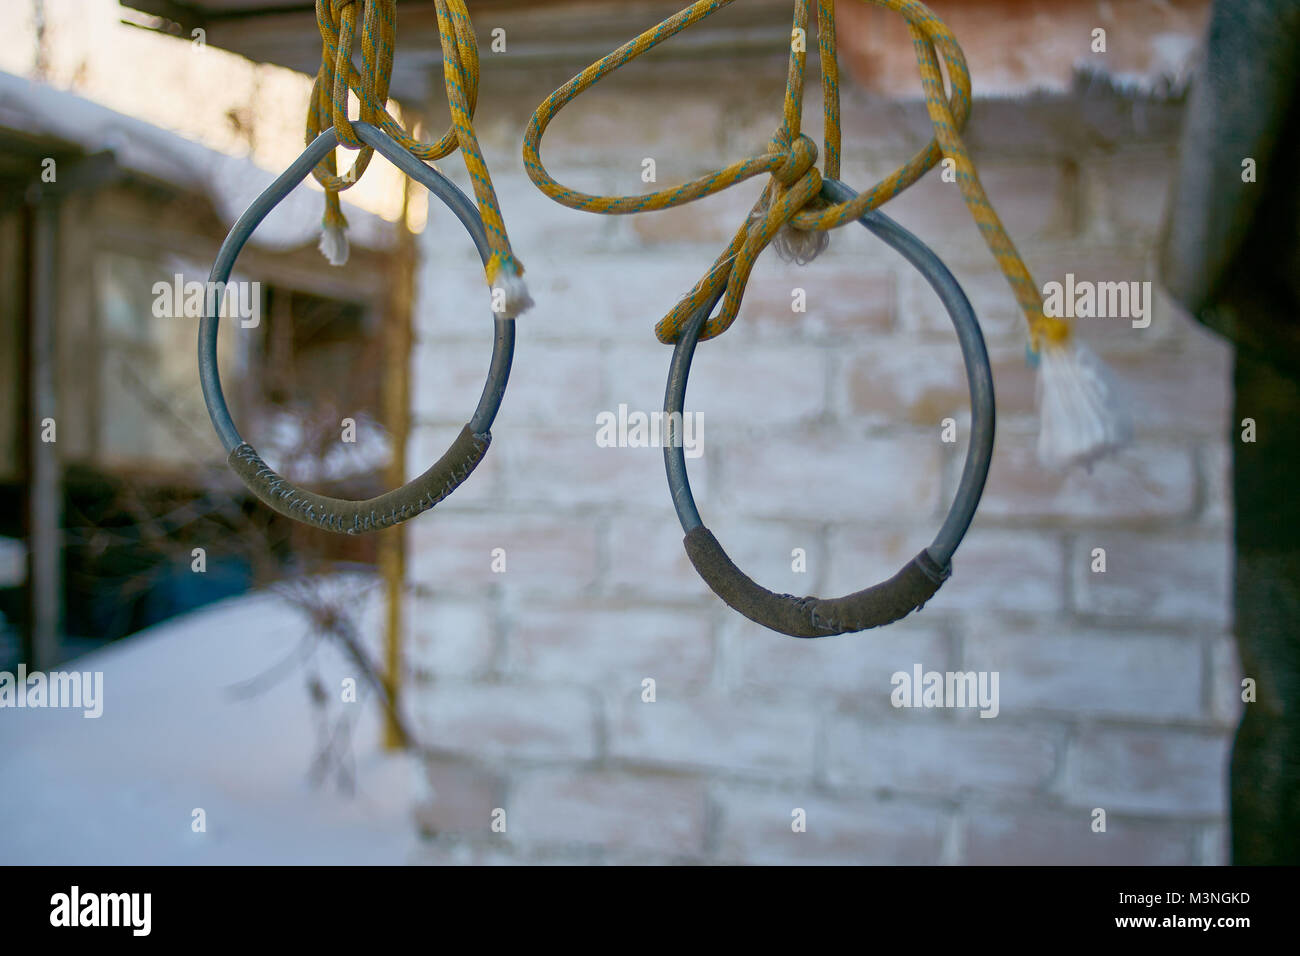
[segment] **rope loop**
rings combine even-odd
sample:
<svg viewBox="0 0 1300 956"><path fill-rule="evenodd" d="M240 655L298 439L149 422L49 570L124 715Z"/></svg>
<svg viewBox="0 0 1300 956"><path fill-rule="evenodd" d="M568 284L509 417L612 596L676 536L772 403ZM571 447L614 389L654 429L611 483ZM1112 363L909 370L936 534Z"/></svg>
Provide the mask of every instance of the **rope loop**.
<svg viewBox="0 0 1300 956"><path fill-rule="evenodd" d="M479 57L477 43L465 0L435 0L442 55L445 90L451 114L451 126L440 139L428 143L417 140L387 110L396 36L396 0L316 0L317 21L322 41L321 63L312 90L306 121L306 141L311 144L324 129L334 128L340 145L359 151L348 173L339 175L333 151L324 157L312 172L327 194L322 249L335 265L346 260L345 226L338 194L359 182L373 155L373 149L359 138L348 115L348 91L358 96L361 120L382 129L404 149L424 162L439 160L459 149L463 155L492 252L484 268L489 285L507 290L499 312L511 318L532 304L522 283L523 266L513 254L498 201L472 122L479 94ZM353 52L360 19L362 70L353 66Z"/></svg>
<svg viewBox="0 0 1300 956"><path fill-rule="evenodd" d="M841 159L840 94L836 47L835 0L816 0L818 46L825 129L822 172L815 171L816 151L801 130L807 37L813 0L794 0L789 65L781 128L762 155L749 157L686 183L635 196L585 194L562 185L547 171L540 157L541 136L559 110L604 77L678 33L730 5L734 0L698 0L585 69L549 96L533 114L523 142L524 165L535 186L554 200L572 208L605 214L626 214L671 208L708 196L767 172L772 180L745 222L694 289L654 327L659 340L669 345L679 341L685 322L726 288L718 312L703 325L699 337L702 341L724 332L734 322L754 259L775 237L827 232L859 219L911 186L943 158L952 160L960 191L985 240L1008 281L1027 321L1034 349L1041 342L1061 343L1070 336L1068 322L1043 317L1038 289L985 194L960 135L969 118L972 104L970 72L959 43L943 22L921 0L861 0L902 15L911 36L934 137L889 176L849 200L834 202L818 198L820 180L839 178ZM950 84L945 89L944 67Z"/></svg>

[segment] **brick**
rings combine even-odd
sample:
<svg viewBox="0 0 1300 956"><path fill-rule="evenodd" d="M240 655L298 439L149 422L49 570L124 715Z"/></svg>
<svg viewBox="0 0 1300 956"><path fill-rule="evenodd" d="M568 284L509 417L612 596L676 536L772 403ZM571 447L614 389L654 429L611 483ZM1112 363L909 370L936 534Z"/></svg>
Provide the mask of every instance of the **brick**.
<svg viewBox="0 0 1300 956"><path fill-rule="evenodd" d="M1125 243L1114 242L1098 243L1078 241L1074 242L1050 242L1028 246L1021 251L1040 287L1049 281L1065 282L1067 273L1074 274L1076 284L1083 281L1143 281L1155 279L1150 246L1140 241Z"/></svg>
<svg viewBox="0 0 1300 956"><path fill-rule="evenodd" d="M1032 98L979 96L976 116L963 132L963 140L979 165L980 157L1000 155L1006 157L1028 156L1077 161L1080 137L1076 104L1067 102L1061 95L1042 92L1037 79L1033 84L1040 89ZM924 133L927 138L932 132L922 109L920 118L925 121Z"/></svg>
<svg viewBox="0 0 1300 956"><path fill-rule="evenodd" d="M683 688L706 683L712 670L713 648L708 619L695 612L572 603L563 607L544 607L531 602L517 609L508 642L508 669L512 673L543 680L594 685L640 700L642 679L653 678L664 693L680 694Z"/></svg>
<svg viewBox="0 0 1300 956"><path fill-rule="evenodd" d="M1152 268L1153 298L1151 325L1147 328L1135 331L1148 337L1130 342L1126 341L1120 344L1136 349L1149 347L1164 348L1169 341L1207 340L1213 341L1214 335L1198 326L1180 303L1173 299L1165 288L1153 263ZM1124 327L1121 323L1118 328L1121 332Z"/></svg>
<svg viewBox="0 0 1300 956"><path fill-rule="evenodd" d="M720 495L733 509L746 514L789 518L914 520L933 517L938 504L940 444L937 437L864 438L841 430L807 429L771 441L734 443L723 450L725 483Z"/></svg>
<svg viewBox="0 0 1300 956"><path fill-rule="evenodd" d="M1136 443L1095 464L1090 472L1079 467L1063 472L1047 468L1038 461L1036 449L1037 435L1002 429L998 434L989 475L980 508L986 519L1001 518L1078 521L1126 521L1183 517L1190 514L1196 503L1196 484L1192 458L1187 447L1153 442Z"/></svg>
<svg viewBox="0 0 1300 956"><path fill-rule="evenodd" d="M660 244L685 244L702 243L716 248L715 256L725 248L740 227L744 225L751 210L763 191L767 177L760 176L717 194L675 207L636 214L631 221L632 231L639 240L651 249ZM625 190L628 195L638 195L693 179L711 170L697 162L668 164L662 157L656 157L659 181L655 184L642 184L639 180L641 157L636 157L635 162L638 173L636 185ZM710 261L703 261L701 275L707 270ZM682 171L674 176L673 166Z"/></svg>
<svg viewBox="0 0 1300 956"><path fill-rule="evenodd" d="M839 715L829 721L826 744L828 777L832 784L898 791L920 791L932 795L976 791L1019 792L1043 790L1054 776L1057 762L1056 734L1042 730L1006 724L1005 719L977 719L957 722L929 712L899 709L886 716L869 720Z"/></svg>
<svg viewBox="0 0 1300 956"><path fill-rule="evenodd" d="M1148 303L1150 324L1140 328L1133 327L1134 317L1083 317L1073 320L1078 336L1099 353L1108 356L1124 352L1143 352L1167 347L1168 341L1179 336L1186 323L1185 315L1163 290L1153 261L1150 245L1110 241L1098 243L1043 243L1021 248L1025 261L1041 291L1051 282L1066 284L1071 273L1077 290L1081 282L1150 282Z"/></svg>
<svg viewBox="0 0 1300 956"><path fill-rule="evenodd" d="M531 288L534 281L550 272L556 260L562 257L572 257L579 262L588 255L602 252L619 226L618 218L579 211L562 206L540 191L519 168L519 139L512 137L515 141L505 162L491 166L494 186L507 225L512 246L525 266L525 277ZM601 192L617 189L617 177L612 170L586 167L576 174ZM426 260L441 254L436 242L423 253ZM543 144L548 163L550 159L550 147L559 141L546 138ZM460 229L458 224L443 223L441 229ZM533 312L524 316L528 324L532 324ZM435 230L435 237L443 234Z"/></svg>
<svg viewBox="0 0 1300 956"><path fill-rule="evenodd" d="M597 343L560 345L534 340L532 334L520 332L516 352L520 360L514 364L494 429L524 424L585 423L604 407L602 379L605 363ZM462 425L473 415L486 378L490 357L490 343L436 343L422 343L416 350L418 372L413 411L418 421Z"/></svg>
<svg viewBox="0 0 1300 956"><path fill-rule="evenodd" d="M1219 816L1225 811L1227 768L1230 740L1227 735L1182 732L1170 729L1134 730L1095 727L1083 729L1072 743L1067 774L1067 792L1072 805L1104 808L1109 812L1157 813L1170 816Z"/></svg>
<svg viewBox="0 0 1300 956"><path fill-rule="evenodd" d="M619 760L640 764L704 768L777 777L809 777L813 765L815 717L803 710L717 697L674 697L660 692L656 703L642 703L639 699L623 703L609 729L609 754Z"/></svg>
<svg viewBox="0 0 1300 956"><path fill-rule="evenodd" d="M1216 824L1204 827L1201 837L1201 847L1200 864L1206 866L1226 866L1231 864L1230 832L1227 826Z"/></svg>
<svg viewBox="0 0 1300 956"><path fill-rule="evenodd" d="M743 157L764 153L780 119L780 109L786 90L786 59L782 57L762 66L760 59L748 59L743 70L712 70L705 83L724 82L724 75L734 72L741 83L726 89L720 127L723 137L723 154L730 163ZM821 139L815 129L820 129L820 93L810 89L805 97L804 130L817 143L820 157ZM753 29L755 11L741 11L720 11L718 17L737 16L747 20L744 26ZM679 61L676 65L680 76L688 76L689 67ZM788 21L777 30L788 29Z"/></svg>
<svg viewBox="0 0 1300 956"><path fill-rule="evenodd" d="M919 104L883 97L845 96L841 103L841 121L843 164L842 179L854 189L867 189L872 183L854 167L854 158L866 155L874 155L896 163L924 146L933 133L923 107L917 108ZM805 120L822 119L820 91L811 91L805 97Z"/></svg>
<svg viewBox="0 0 1300 956"><path fill-rule="evenodd" d="M993 374L998 425L1014 422L1023 430L1037 429L1039 420L1037 395L1038 373L1027 361L1022 330L1017 330L1015 343L999 343L989 349L990 362Z"/></svg>
<svg viewBox="0 0 1300 956"><path fill-rule="evenodd" d="M953 557L953 573L921 612L921 617L934 610L980 611L1053 612L1064 610L1064 547L1053 535L1035 530L1005 530L983 526L978 518ZM846 594L890 577L932 541L939 522L922 521L907 530L883 531L842 523L832 528L826 594Z"/></svg>
<svg viewBox="0 0 1300 956"><path fill-rule="evenodd" d="M1199 449L1200 466L1205 488L1205 505L1201 521L1207 525L1220 527L1230 523L1233 512L1233 448L1225 441L1209 443Z"/></svg>
<svg viewBox="0 0 1300 956"><path fill-rule="evenodd" d="M1210 642L1210 712L1213 719L1224 727L1235 728L1241 720L1246 705L1242 700L1243 686L1242 666L1235 640L1229 636Z"/></svg>
<svg viewBox="0 0 1300 956"><path fill-rule="evenodd" d="M819 581L819 588L827 595L841 595L853 592L892 576L932 541L939 523L937 517L918 518L908 526L900 528L880 528L847 520L834 521L828 533L828 548L824 566L824 575Z"/></svg>
<svg viewBox="0 0 1300 956"><path fill-rule="evenodd" d="M591 700L585 693L570 689L518 684L471 685L442 682L412 702L412 710L421 739L434 749L469 754L482 759L506 758L512 760L592 759L597 753L595 716Z"/></svg>
<svg viewBox="0 0 1300 956"><path fill-rule="evenodd" d="M406 666L409 672L416 675L469 676L483 674L491 669L494 646L494 627L489 609L481 603L439 597L435 599L424 595L408 594L405 603L405 627L407 638L404 644Z"/></svg>
<svg viewBox="0 0 1300 956"><path fill-rule="evenodd" d="M774 255L763 256L750 277L738 320L761 337L791 337L828 343L838 347L845 336L872 336L890 331L895 317L897 280L894 272L868 263L859 238L848 240L842 230L834 233L827 251L811 264L805 266L783 263ZM794 289L803 289L803 312L794 312Z"/></svg>
<svg viewBox="0 0 1300 956"><path fill-rule="evenodd" d="M1080 536L1071 563L1075 586L1075 604L1082 612L1112 618L1138 618L1150 621L1179 621L1220 628L1227 627L1231 613L1231 543L1223 538L1189 539L1182 536L1159 536L1114 532ZM1091 550L1096 547L1106 548L1106 573L1091 572Z"/></svg>
<svg viewBox="0 0 1300 956"><path fill-rule="evenodd" d="M872 703L888 708L892 674L900 670L910 671L915 662L923 662L927 669L947 670L949 656L946 637L936 627L923 625L893 626L867 635L859 634L800 641L776 633L736 615L728 620L728 629L741 662L740 679L746 689L793 691L808 694L814 699L827 694L842 695L857 704Z"/></svg>
<svg viewBox="0 0 1300 956"><path fill-rule="evenodd" d="M612 593L630 597L647 596L677 600L703 599L703 584L690 564L682 543L683 535L679 524L670 518L667 510L672 504L665 502L659 515L641 514L618 515L611 519L607 536L607 559L603 567L605 588Z"/></svg>
<svg viewBox="0 0 1300 956"><path fill-rule="evenodd" d="M647 414L663 410L664 394L673 349L659 343L649 335L635 342L618 343L609 347L605 354L607 389L602 410L618 414L618 405L628 405L628 412L641 412ZM696 409L696 377L692 375L686 409L692 411ZM592 418L592 435L595 435L596 421ZM705 419L705 436L711 422Z"/></svg>
<svg viewBox="0 0 1300 956"><path fill-rule="evenodd" d="M1121 406L1129 412L1139 444L1160 436L1221 434L1225 397L1222 358L1205 352L1195 353L1172 346L1170 350L1146 351L1112 351L1102 357L1110 370ZM1037 399L1038 371L1026 362L1022 335L1014 348L1005 343L989 348L994 377L999 423L1011 421L1037 426L1038 406ZM1099 343L1089 341L1090 349Z"/></svg>
<svg viewBox="0 0 1300 956"><path fill-rule="evenodd" d="M703 418L705 442L720 429L732 431L756 427L779 428L813 420L824 414L829 353L824 349L808 346L752 344L753 336L745 330L730 332L726 348L713 348L708 342L698 350L693 360L684 409ZM607 409L616 414L618 405L627 403L629 410L661 411L672 351L655 343L613 347L607 363L611 385Z"/></svg>
<svg viewBox="0 0 1300 956"><path fill-rule="evenodd" d="M1000 703L1004 712L1054 711L1073 716L1091 715L1120 716L1152 720L1199 719L1202 712L1202 672L1200 643L1176 636L1065 630L1057 620L1045 619L1041 627L1013 626L985 617L970 619L963 643L961 670L998 671Z"/></svg>
<svg viewBox="0 0 1300 956"><path fill-rule="evenodd" d="M1085 155L1082 167L1086 191L1090 198L1089 213L1094 219L1094 225L1105 234L1154 240L1161 226L1169 191L1169 182L1177 167L1177 157L1171 144L1153 148L1120 149L1110 153L1090 153Z"/></svg>
<svg viewBox="0 0 1300 956"><path fill-rule="evenodd" d="M715 600L686 557L680 525L665 515L657 517L627 515L614 518L610 527L606 585L616 593L652 595L677 601L692 601L712 607ZM804 593L813 588L820 562L820 534L813 526L751 519L710 523L727 532L720 540L730 557L753 579L772 591ZM808 571L802 573L792 570L794 548L805 550Z"/></svg>
<svg viewBox="0 0 1300 956"><path fill-rule="evenodd" d="M506 398L503 402L497 428L509 428L519 423L557 425L565 424L578 428L593 420L594 415L604 408L606 356L596 343L555 345L538 340L531 328L519 335L518 349L521 360L514 368Z"/></svg>
<svg viewBox="0 0 1300 956"><path fill-rule="evenodd" d="M594 416L623 402L646 412L660 409L671 350L653 340L652 325L699 279L762 187L761 178L671 213L612 218L565 209L544 196L517 170L517 131L532 110L516 80L498 80L482 137L537 307L519 322L517 361L487 459L459 492L411 528L410 666L438 681L414 682L407 700L423 719L445 718L431 742L487 759L488 771L448 759L444 831L476 833L484 805L509 805L510 835L435 842L424 861L503 863L673 862L690 859L766 863L1211 863L1214 822L1137 820L1113 809L1107 836L1088 831L1088 801L1071 811L1034 803L1034 794L1083 778L1064 742L1097 730L1095 719L1229 724L1240 708L1226 624L1227 591L1202 583L1227 561L1204 555L1230 524L1229 350L1197 329L1157 286L1152 328L1134 331L1126 320L1083 320L1078 332L1108 358L1133 400L1140 441L1118 461L1064 478L1044 473L1034 458L1035 376L1024 364L1024 319L955 189L936 174L886 208L942 254L973 301L991 347L999 402L998 456L978 522L956 555L954 575L921 613L873 634L802 643L771 633L727 609L689 567L664 485L660 449L597 449ZM757 263L736 328L698 350L687 407L705 412L706 457L688 462L702 514L738 564L771 590L836 596L890 576L934 535L959 471L967 428L966 386L950 322L918 273L858 227L845 228L816 262L800 268L767 251ZM1106 138L1101 110L1130 123L1131 104L1098 104L1073 94L980 106L968 137L991 195L1037 279L1156 280L1149 244L1160 159L1174 143L1166 132L1084 153L1077 145ZM662 187L751 152L771 134L772 111L752 105L754 83L780 100L781 64L684 99L679 64L646 62L557 120L544 154L565 185L603 192L644 192L639 161L653 155ZM436 202L422 242L412 474L440 455L476 402L491 345L482 269L463 231ZM845 96L845 182L865 189L930 137L922 103ZM927 669L999 669L1002 720L893 710L888 677L918 661ZM1192 554L1160 573L1161 553L1129 583L1081 580L1092 536L1115 555L1108 527L1139 541L1173 522ZM677 777L679 767L718 777L750 776L924 794L941 801L968 792L1014 795L1021 809L982 814L932 804ZM610 757L599 771L495 766ZM917 81L900 18L875 10L898 29L909 97ZM957 417L963 446L939 445L935 419ZM658 703L641 704L637 677L641 670L657 679ZM809 833L789 832L791 807L809 810ZM809 89L807 133L818 135L820 106ZM507 548L508 573L491 573L491 548ZM790 570L792 547L807 549L808 573ZM808 312L791 311L792 288L806 290ZM1105 624L1059 624L1073 610ZM504 674L510 685L458 683Z"/></svg>
<svg viewBox="0 0 1300 956"><path fill-rule="evenodd" d="M678 62L656 61L651 56L583 94L581 102L564 110L554 119L542 143L542 157L558 180L576 189L590 188L573 172L574 168L616 169L616 185L610 188L632 194L652 188L640 182L642 157L654 156L659 163L659 188L699 174L723 158L719 129L725 118L723 100L717 96L683 95ZM518 163L518 129L513 135L513 161ZM685 164L693 163L702 167L694 171Z"/></svg>
<svg viewBox="0 0 1300 956"><path fill-rule="evenodd" d="M1010 162L992 156L983 161L976 156L979 177L990 202L1015 242L1027 244L1036 238L1074 234L1075 229L1072 191L1075 185L1063 163L1053 161L1035 162ZM915 184L889 201L884 211L930 245L947 249L956 246L972 249L984 246L984 242L956 182L943 182L937 165Z"/></svg>
<svg viewBox="0 0 1300 956"><path fill-rule="evenodd" d="M970 400L960 350L955 340L949 343L906 344L893 342L847 352L841 357L844 370L843 407L855 422L871 424L909 424L933 427L937 436L943 419L952 416L962 423L969 420Z"/></svg>
<svg viewBox="0 0 1300 956"><path fill-rule="evenodd" d="M824 349L794 346L700 350L693 363L687 408L704 416L705 424L713 424L731 434L743 429L780 429L812 421L823 415L826 407L826 379L828 372L828 352Z"/></svg>
<svg viewBox="0 0 1300 956"><path fill-rule="evenodd" d="M473 343L486 343L486 354L490 354L493 330L490 294L481 262L467 237L455 244L446 244L442 218L447 218L446 227L460 229L459 224L451 221L449 212L439 216L431 206L432 219L422 236L422 262L417 277L417 295L413 311L413 332L418 342L438 337L449 337ZM427 244L437 242L432 248Z"/></svg>
<svg viewBox="0 0 1300 956"><path fill-rule="evenodd" d="M594 520L572 517L522 516L500 513L437 514L408 526L408 580L416 586L430 588L498 585L516 592L578 593L593 585L597 574L597 541ZM498 547L505 550L505 573L494 572L492 551Z"/></svg>
<svg viewBox="0 0 1300 956"><path fill-rule="evenodd" d="M574 253L569 246L543 245L527 261L526 280L535 304L516 324L521 346L530 341L602 342L614 340L655 343L653 325L685 295L701 277L712 260L698 254L644 256L638 249L610 240L593 253ZM491 343L491 318L481 265L476 260L439 254L445 260L422 275L421 281L436 292L436 299L416 310L416 335L422 342L454 340ZM580 212L561 210L564 215L583 216ZM666 362L670 349L658 345L664 352Z"/></svg>
<svg viewBox="0 0 1300 956"><path fill-rule="evenodd" d="M662 854L699 855L704 849L706 808L704 786L697 780L667 776L566 770L527 773L517 780L511 793L507 824L512 839L532 843L577 844L612 849L640 849Z"/></svg>
<svg viewBox="0 0 1300 956"><path fill-rule="evenodd" d="M511 504L526 510L589 509L594 505L629 508L662 508L671 504L664 476L662 447L598 447L596 443L597 427L594 417L587 425L564 430L535 428L503 430L499 437ZM698 459L687 459L693 489L700 503L708 500L710 462L707 455ZM706 422L705 441L710 441Z"/></svg>
<svg viewBox="0 0 1300 956"><path fill-rule="evenodd" d="M1164 823L1107 819L1106 832L1093 832L1091 808L1071 812L1026 809L1013 813L997 813L973 808L963 822L961 862L966 865L995 865L1032 866L1055 865L1092 866L1189 865L1198 862L1194 856L1195 836L1191 828Z"/></svg>
<svg viewBox="0 0 1300 956"><path fill-rule="evenodd" d="M472 415L488 371L491 348L490 332L484 328L484 342L422 343L416 346L413 361L413 391L411 413L415 422L429 424L464 425Z"/></svg>
<svg viewBox="0 0 1300 956"><path fill-rule="evenodd" d="M1198 347L1167 353L1163 351L1141 356L1112 357L1110 363L1125 394L1138 435L1172 431L1195 434L1220 439L1230 428L1232 392L1232 355L1230 347L1202 339Z"/></svg>
<svg viewBox="0 0 1300 956"><path fill-rule="evenodd" d="M1018 346L1022 361L1027 325L1007 280L997 268L996 261L987 252L983 257L977 256L959 260L949 257L945 262L969 301L987 342L1011 342ZM921 274L909 266L899 263L899 327L912 333L956 342L952 320L939 297Z"/></svg>
<svg viewBox="0 0 1300 956"><path fill-rule="evenodd" d="M494 772L471 764L435 759L425 759L415 771L421 780L414 813L416 825L425 837L449 833L490 833L493 808L502 806L505 789L503 780Z"/></svg>
<svg viewBox="0 0 1300 956"><path fill-rule="evenodd" d="M978 5L946 5L941 12L945 24L961 42L980 99L970 125L977 130L985 125L984 99L1011 104L1022 110L1055 108L1072 129L1085 124L1061 103L1059 93L1070 88L1073 71L1081 59L1121 75L1147 77L1179 73L1207 14L1205 4L1176 3L1128 8L1121 15L1089 2L1052 6L1052 30L1042 30L1045 7L1016 0L999 0ZM898 96L913 95L919 81L904 19L891 11L863 5L846 6L838 20L844 71L872 92ZM1089 31L1099 24L1108 28L1108 48L1105 54L1088 53ZM1008 50L1022 50L1024 55L1009 55ZM1048 91L1029 98L1029 91ZM1141 79L1123 87L1141 86Z"/></svg>
<svg viewBox="0 0 1300 956"><path fill-rule="evenodd" d="M932 865L939 862L948 820L942 811L913 805L822 796L799 791L765 792L722 786L715 788L712 795L719 814L718 856L726 862L787 865ZM792 828L794 809L805 810L806 830L796 833Z"/></svg>
<svg viewBox="0 0 1300 956"><path fill-rule="evenodd" d="M1064 609L1064 548L1055 536L1028 530L1005 531L975 526L964 538L953 559L953 573L927 606L936 610L950 609L971 612L1002 610L1024 613L1037 612L1055 613Z"/></svg>
<svg viewBox="0 0 1300 956"><path fill-rule="evenodd" d="M1231 393L1231 350L1196 331L1187 333L1188 344L1181 343L1156 351L1110 353L1104 358L1113 373L1123 406L1130 412L1139 443L1150 437L1174 434L1221 437L1229 430ZM989 349L993 369L999 422L1017 418L1037 420L1037 371L1026 364L1023 344L1014 345L996 345ZM1179 324L1191 321L1180 317Z"/></svg>

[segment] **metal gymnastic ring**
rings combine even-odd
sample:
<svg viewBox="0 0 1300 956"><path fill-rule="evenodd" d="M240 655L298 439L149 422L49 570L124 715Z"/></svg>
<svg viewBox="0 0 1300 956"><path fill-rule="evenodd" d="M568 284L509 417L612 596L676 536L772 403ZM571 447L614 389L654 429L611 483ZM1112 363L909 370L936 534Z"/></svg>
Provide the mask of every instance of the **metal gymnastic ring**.
<svg viewBox="0 0 1300 956"><path fill-rule="evenodd" d="M687 323L674 349L664 401L670 436L663 449L669 486L685 536L684 545L695 569L723 601L748 618L771 629L796 637L816 637L858 631L891 623L922 607L951 573L951 559L975 513L986 479L994 442L995 410L992 374L981 330L968 300L950 271L918 238L879 211L868 212L859 222L905 257L924 276L940 298L952 319L963 354L971 401L971 438L957 492L946 518L932 543L890 580L834 600L778 594L762 588L738 569L700 518L689 484L680 429L689 369L700 331L721 294L701 308ZM851 200L857 195L840 181L826 179L821 194L833 204Z"/></svg>
<svg viewBox="0 0 1300 956"><path fill-rule="evenodd" d="M216 356L220 298L241 248L266 215L289 194L339 142L333 127L320 134L294 162L239 217L221 247L209 277L209 288L218 290L207 298L208 308L200 324L198 343L199 372L205 401L212 423L228 454L228 462L252 492L269 507L289 517L329 531L352 534L378 530L408 519L436 505L459 485L483 458L491 439L490 428L500 406L512 363L515 333L514 318L494 316L495 336L488 377L474 414L448 450L430 469L400 488L361 502L332 498L298 489L266 465L251 445L243 440L232 420L222 390ZM411 178L419 182L446 204L468 231L485 264L491 255L482 221L471 201L446 176L417 159L381 130L366 122L353 122L357 135Z"/></svg>

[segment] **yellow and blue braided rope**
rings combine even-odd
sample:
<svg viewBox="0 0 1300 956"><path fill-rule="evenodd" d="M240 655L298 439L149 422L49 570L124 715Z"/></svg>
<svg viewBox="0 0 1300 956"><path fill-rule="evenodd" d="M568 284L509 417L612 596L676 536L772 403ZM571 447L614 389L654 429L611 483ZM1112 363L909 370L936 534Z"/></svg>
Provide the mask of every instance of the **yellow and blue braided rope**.
<svg viewBox="0 0 1300 956"><path fill-rule="evenodd" d="M782 124L765 153L744 159L691 181L638 196L596 195L571 189L550 176L541 159L539 143L549 123L562 108L601 79L671 37L729 5L734 0L699 0L597 61L547 97L532 116L523 141L523 160L530 178L546 196L572 208L606 214L626 214L674 207L714 194L763 172L772 176L769 189L700 282L656 326L656 336L665 343L675 342L687 320L726 285L719 311L704 324L699 338L713 338L734 322L755 260L783 226L809 231L827 231L857 220L913 184L942 158L950 158L965 202L1025 314L1035 351L1042 340L1062 341L1070 331L1064 320L1044 318L1036 285L985 193L960 135L971 113L971 77L959 43L938 16L918 0L862 0L901 14L909 26L934 135L930 142L894 172L847 203L828 204L819 198L821 178L814 165L817 151L800 129L807 44L792 43ZM824 175L838 179L842 159L834 0L817 0L817 20L825 128ZM807 36L809 0L795 0L792 36ZM953 89L946 93L938 56L942 55Z"/></svg>
<svg viewBox="0 0 1300 956"><path fill-rule="evenodd" d="M435 0L444 68L444 83L452 118L450 129L436 142L420 143L386 109L396 37L396 0L365 0L361 23L362 71L355 70L351 58L362 0L317 0L317 18L322 40L322 58L309 103L306 128L308 142L332 124L342 145L359 150L351 170L340 177L332 152L313 171L326 192L325 225L345 226L337 193L357 183L374 153L357 138L346 113L349 89L360 98L362 119L380 127L419 159L429 162L461 149L492 252L485 271L489 285L495 283L500 274L522 275L523 267L513 254L498 199L472 123L479 87L479 60L477 43L465 0Z"/></svg>

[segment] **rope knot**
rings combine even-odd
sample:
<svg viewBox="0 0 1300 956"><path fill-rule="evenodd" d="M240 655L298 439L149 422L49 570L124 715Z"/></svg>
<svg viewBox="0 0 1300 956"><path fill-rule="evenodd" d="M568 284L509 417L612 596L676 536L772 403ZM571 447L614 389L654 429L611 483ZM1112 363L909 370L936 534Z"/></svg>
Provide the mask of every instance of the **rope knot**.
<svg viewBox="0 0 1300 956"><path fill-rule="evenodd" d="M807 135L801 134L790 143L784 130L770 141L775 151L787 153L785 161L773 171L769 188L752 222L762 233L760 248L770 243L782 259L804 265L816 258L829 244L828 232L799 229L791 222L800 213L818 203L823 179L816 167L818 155L817 146Z"/></svg>
<svg viewBox="0 0 1300 956"><path fill-rule="evenodd" d="M343 13L347 7L355 4L359 4L362 0L329 0L328 5L328 15L333 31L334 36L337 37L341 22Z"/></svg>
<svg viewBox="0 0 1300 956"><path fill-rule="evenodd" d="M774 137L771 143L775 152L785 152L787 156L785 162L772 173L773 178L787 188L793 185L815 167L818 157L818 150L814 141L805 134L800 134L790 143L780 136Z"/></svg>

